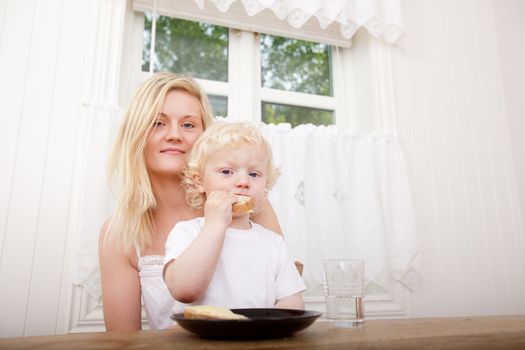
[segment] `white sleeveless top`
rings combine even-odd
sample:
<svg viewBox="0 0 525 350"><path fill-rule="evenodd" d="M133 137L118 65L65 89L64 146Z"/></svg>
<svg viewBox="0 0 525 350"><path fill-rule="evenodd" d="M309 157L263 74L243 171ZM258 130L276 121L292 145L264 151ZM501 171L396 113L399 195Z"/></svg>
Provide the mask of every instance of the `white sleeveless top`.
<svg viewBox="0 0 525 350"><path fill-rule="evenodd" d="M176 302L170 293L164 281L162 276L164 256L158 255L140 256L140 252L137 248L138 264L138 268L140 279L142 298L147 317L149 323L150 329L163 329L171 326L176 323L170 317L173 311L173 308Z"/></svg>

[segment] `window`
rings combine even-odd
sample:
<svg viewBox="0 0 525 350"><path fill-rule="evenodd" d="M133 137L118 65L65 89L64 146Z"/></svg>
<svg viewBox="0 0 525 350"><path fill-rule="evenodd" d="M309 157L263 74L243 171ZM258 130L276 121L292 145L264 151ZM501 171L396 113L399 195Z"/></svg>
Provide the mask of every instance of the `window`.
<svg viewBox="0 0 525 350"><path fill-rule="evenodd" d="M189 21L162 16L157 16L156 27L154 71L163 70L177 72L183 72L197 78L226 82L228 81L228 43L229 37L228 28L197 22ZM150 52L152 37L152 15L147 13L144 16L143 55L142 71L149 72L150 58Z"/></svg>
<svg viewBox="0 0 525 350"><path fill-rule="evenodd" d="M150 58L150 51L153 35L152 31L153 17L150 13L135 12L135 23L141 26L135 33L141 32L140 45L142 50L140 70L137 83L147 77L151 67L154 72L164 70L188 74L196 78L208 94L215 114L221 116L228 116L236 120L260 120L267 123L289 123L294 127L301 124L327 125L336 124L337 102L337 91L334 91L334 64L332 60L333 47L324 44L283 37L238 30L215 25L158 15L156 21L154 56Z"/></svg>
<svg viewBox="0 0 525 350"><path fill-rule="evenodd" d="M324 96L332 96L330 46L323 44L263 34L260 41L261 61L261 86L264 88L298 92ZM301 106L295 106L261 101L261 113L262 121L275 124L286 122L294 126L305 123L311 123L317 125L327 125L334 124L334 111Z"/></svg>

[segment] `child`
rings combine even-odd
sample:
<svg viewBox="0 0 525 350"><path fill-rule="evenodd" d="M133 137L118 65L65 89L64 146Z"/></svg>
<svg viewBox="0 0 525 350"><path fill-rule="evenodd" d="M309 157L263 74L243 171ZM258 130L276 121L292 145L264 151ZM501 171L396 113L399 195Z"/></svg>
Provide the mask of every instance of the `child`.
<svg viewBox="0 0 525 350"><path fill-rule="evenodd" d="M204 207L204 217L177 223L167 238L164 265L164 278L170 292L177 301L190 304L221 306L229 308L277 308L304 309L301 293L305 288L304 283L288 255L284 241L281 236L250 221L250 212L232 213L232 206L240 197L248 196L252 198L256 210L274 184L279 174L273 166L271 148L255 126L245 123L217 122L206 130L194 145L185 170L183 179L189 204L196 208ZM177 304L174 312L182 312L183 305Z"/></svg>

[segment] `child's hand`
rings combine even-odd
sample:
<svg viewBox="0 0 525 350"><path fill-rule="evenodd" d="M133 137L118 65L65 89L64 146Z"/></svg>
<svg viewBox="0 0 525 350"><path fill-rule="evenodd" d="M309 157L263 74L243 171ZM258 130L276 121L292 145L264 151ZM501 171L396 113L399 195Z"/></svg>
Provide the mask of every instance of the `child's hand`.
<svg viewBox="0 0 525 350"><path fill-rule="evenodd" d="M205 203L204 210L205 223L225 230L231 224L232 218L232 204L238 199L235 195L229 192L219 191L213 191L208 196Z"/></svg>

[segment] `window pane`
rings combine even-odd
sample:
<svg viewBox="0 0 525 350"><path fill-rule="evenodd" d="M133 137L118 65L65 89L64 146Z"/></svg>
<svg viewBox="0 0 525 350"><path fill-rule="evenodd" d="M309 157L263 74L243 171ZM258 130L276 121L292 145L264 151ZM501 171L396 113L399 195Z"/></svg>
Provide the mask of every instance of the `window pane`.
<svg viewBox="0 0 525 350"><path fill-rule="evenodd" d="M214 95L208 95L208 98L211 105L214 116L228 117L227 116L227 101L228 103L227 97Z"/></svg>
<svg viewBox="0 0 525 350"><path fill-rule="evenodd" d="M262 121L266 123L272 123L276 124L281 123L290 123L293 128L301 124L305 124L310 123L316 125L330 125L335 124L334 116L334 112L329 110L315 109L311 108L285 105L268 103L262 102Z"/></svg>
<svg viewBox="0 0 525 350"><path fill-rule="evenodd" d="M154 62L154 71L170 71L190 75L197 78L219 81L228 81L228 28L204 23L189 21L159 15L156 24L156 31L155 48L156 58ZM152 22L153 14L146 13L144 17L143 50L142 70L149 72Z"/></svg>
<svg viewBox="0 0 525 350"><path fill-rule="evenodd" d="M262 74L262 87L321 95L332 96L331 78L331 70L330 47L329 45L293 39L262 34L260 43Z"/></svg>

